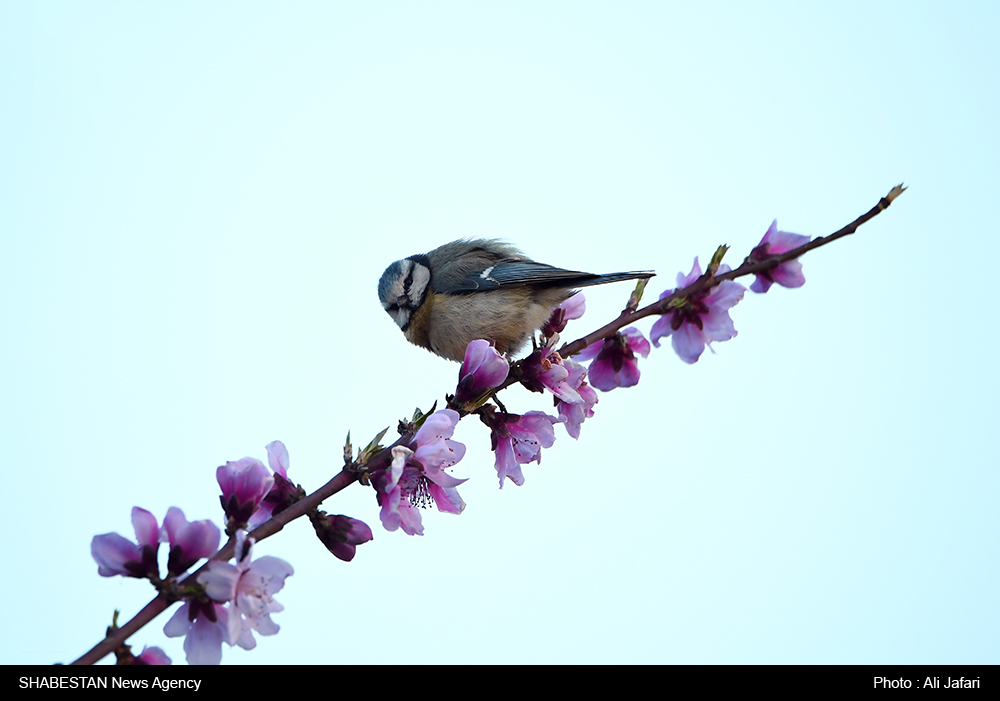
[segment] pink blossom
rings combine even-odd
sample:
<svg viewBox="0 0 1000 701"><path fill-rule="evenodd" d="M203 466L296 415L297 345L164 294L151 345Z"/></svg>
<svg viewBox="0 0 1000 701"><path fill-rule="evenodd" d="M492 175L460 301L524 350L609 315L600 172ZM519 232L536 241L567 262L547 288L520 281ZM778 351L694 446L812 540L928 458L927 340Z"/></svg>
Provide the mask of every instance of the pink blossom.
<svg viewBox="0 0 1000 701"><path fill-rule="evenodd" d="M659 348L659 338L671 336L673 349L683 361L692 364L697 361L707 345L711 349L711 342L721 342L734 338L737 334L728 311L743 298L746 288L742 285L733 281L724 281L719 284L689 298L684 305L661 316L654 324L650 332L653 344ZM691 272L686 276L678 272L676 289L681 289L694 283L703 274L696 256ZM729 266L721 265L718 273L724 273L730 270ZM667 290L660 295L660 299L672 294L675 290Z"/></svg>
<svg viewBox="0 0 1000 701"><path fill-rule="evenodd" d="M221 533L218 527L209 520L188 522L180 508L170 507L160 532L160 542L169 541L168 572L173 575L183 573L200 559L213 555L218 549Z"/></svg>
<svg viewBox="0 0 1000 701"><path fill-rule="evenodd" d="M459 381L456 391L456 401L463 403L475 400L487 390L497 387L507 378L509 371L508 361L486 340L473 340L467 347L459 375Z"/></svg>
<svg viewBox="0 0 1000 701"><path fill-rule="evenodd" d="M571 402L560 399L556 400L556 409L560 420L564 425L569 435L578 440L580 433L580 428L585 419L594 416L593 407L598 401L597 395L593 388L586 382L587 370L584 366L568 358L562 362L568 373L566 384L573 388L580 398L579 402Z"/></svg>
<svg viewBox="0 0 1000 701"><path fill-rule="evenodd" d="M771 256L779 255L810 242L810 237L777 230L777 223L775 219L760 242L751 252L748 258L754 261L761 261ZM756 293L766 293L773 283L790 288L801 287L805 281L801 264L797 258L780 264L774 268L756 274L754 283L749 288Z"/></svg>
<svg viewBox="0 0 1000 701"><path fill-rule="evenodd" d="M423 535L423 528L419 508L426 505L429 499L426 480L418 467L405 465L414 452L405 446L396 446L392 448L392 461L389 469L372 471L371 478L381 510L380 517L384 528L389 531L394 531L402 527L403 531L409 535Z"/></svg>
<svg viewBox="0 0 1000 701"><path fill-rule="evenodd" d="M144 647L140 655L133 657L131 663L133 665L171 665L171 660L161 648L155 646L151 647Z"/></svg>
<svg viewBox="0 0 1000 701"><path fill-rule="evenodd" d="M220 499L227 518L227 532L231 533L246 526L249 520L274 485L274 479L262 463L254 458L246 457L235 462L231 461L217 468L216 477L222 491Z"/></svg>
<svg viewBox="0 0 1000 701"><path fill-rule="evenodd" d="M557 307L564 310L566 320L574 320L582 317L586 310L586 300L583 292L578 292L566 300Z"/></svg>
<svg viewBox="0 0 1000 701"><path fill-rule="evenodd" d="M150 665L171 665L171 660L161 648L144 646L142 652L138 655L133 655L129 645L122 645L115 651L116 661L117 665L145 666Z"/></svg>
<svg viewBox="0 0 1000 701"><path fill-rule="evenodd" d="M553 445L555 438L553 426L558 420L540 411L532 411L523 415L511 414L494 414L491 421L492 431L491 438L495 455L495 465L502 490L507 477L518 486L523 485L524 477L520 466L532 462L540 463L541 448L548 448Z"/></svg>
<svg viewBox="0 0 1000 701"><path fill-rule="evenodd" d="M373 470L371 477L381 509L380 517L386 530L393 531L401 527L408 535L422 535L423 531L419 509L425 508L433 501L439 510L456 514L460 514L466 505L455 488L466 480L457 478L444 471L461 460L466 450L464 444L450 439L460 416L454 410L440 410L429 416L414 437L411 446L395 446L392 450L392 463L387 469Z"/></svg>
<svg viewBox="0 0 1000 701"><path fill-rule="evenodd" d="M157 553L159 545L159 527L156 519L150 512L138 507L132 507L131 518L138 544L130 541L116 533L109 533L95 536L92 540L91 547L92 556L99 565L98 574L105 577L118 575L141 578L158 575Z"/></svg>
<svg viewBox="0 0 1000 701"><path fill-rule="evenodd" d="M446 487L454 487L467 480L455 478L442 471L451 467L461 460L466 451L465 445L450 439L460 418L458 412L448 409L435 412L426 419L411 443L411 447L416 444L413 458L421 464L427 477L436 483Z"/></svg>
<svg viewBox="0 0 1000 701"><path fill-rule="evenodd" d="M627 327L610 338L593 343L582 351L578 357L583 360L595 358L588 371L590 383L594 387L603 391L609 391L618 387L631 387L638 383L640 375L635 354L639 353L643 357L647 357L650 351L649 343L636 327Z"/></svg>
<svg viewBox="0 0 1000 701"><path fill-rule="evenodd" d="M414 451L404 446L397 446L392 449L393 458L390 469L373 471L372 480L381 509L380 518L386 531L394 531L400 528L409 535L423 535L423 530L420 509L426 508L432 503L440 510L448 513L459 514L465 509L465 504L455 488L449 484L457 485L465 482L440 471L432 478L414 457Z"/></svg>
<svg viewBox="0 0 1000 701"><path fill-rule="evenodd" d="M288 451L283 443L279 439L267 444L268 461L270 468L273 472L273 485L247 521L247 526L252 529L264 523L274 515L281 512L297 499L297 489L295 484L288 479L287 471L289 463Z"/></svg>
<svg viewBox="0 0 1000 701"><path fill-rule="evenodd" d="M168 637L185 636L184 649L188 663L194 665L218 665L222 658L222 642L233 644L229 626L230 612L226 607L213 601L200 601L196 599L190 599L185 601L164 626L164 634Z"/></svg>
<svg viewBox="0 0 1000 701"><path fill-rule="evenodd" d="M205 587L206 594L216 602L229 602L227 642L249 650L256 646L253 630L262 635L274 635L281 627L270 619L270 614L282 611L284 607L273 599L273 594L283 588L285 579L294 573L293 568L285 561L275 557L265 556L252 561L253 540L240 530L237 534L236 550L237 556L235 565L217 561L210 562L206 571L199 575L199 580Z"/></svg>
<svg viewBox="0 0 1000 701"><path fill-rule="evenodd" d="M334 556L343 561L348 562L352 560L356 553L356 546L373 540L373 534L369 526L360 520L343 515L337 515L331 516L323 514L314 524L317 534L321 541Z"/></svg>
<svg viewBox="0 0 1000 701"><path fill-rule="evenodd" d="M569 381L570 373L564 361L552 346L546 346L536 350L525 359L522 364L522 383L531 390L539 392L547 390L553 393L560 401L572 403L579 403L583 401L573 384Z"/></svg>
<svg viewBox="0 0 1000 701"><path fill-rule="evenodd" d="M557 306L553 311L549 319L541 328L541 334L543 337L550 338L563 331L569 320L581 318L586 309L585 298L583 292L579 292L574 295Z"/></svg>

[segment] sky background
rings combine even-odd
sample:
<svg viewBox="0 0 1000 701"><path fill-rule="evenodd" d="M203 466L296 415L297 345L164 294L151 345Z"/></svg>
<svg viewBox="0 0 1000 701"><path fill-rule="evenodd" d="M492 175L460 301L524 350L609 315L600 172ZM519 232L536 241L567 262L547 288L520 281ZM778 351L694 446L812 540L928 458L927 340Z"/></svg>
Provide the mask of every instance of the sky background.
<svg viewBox="0 0 1000 701"><path fill-rule="evenodd" d="M520 487L498 489L487 428L474 419L460 423L463 515L424 512L422 538L382 530L373 491L356 485L324 505L370 523L376 536L348 565L328 555L301 520L255 550L287 559L296 570L279 595L281 631L250 652L225 647L223 663L1000 663L1000 576L995 295L988 271L998 256L1000 6L992 2L830 3L250 3L6 2L0 8L0 422L5 485L0 663L68 663L100 640L116 606L128 619L154 595L147 582L97 576L91 537L114 530L131 539L130 509L138 504L162 519L169 506L221 523L215 468L281 439L290 453L291 477L312 491L337 472L347 430L358 444L454 390L458 366L408 344L377 302L376 283L387 263L464 236L504 237L544 263L597 272L654 268L649 301L725 242L736 265L777 217L780 229L815 236L831 233L863 213L901 181L911 189L857 234L803 257L806 286L748 295L731 313L740 335L688 367L665 345L641 361L639 386L604 394L577 442L562 431ZM565 333L582 336L618 313L629 285L589 289L587 315ZM130 639L133 646L158 645L182 664L182 641L161 634L169 612ZM502 396L510 411L551 410L550 400L514 387Z"/></svg>

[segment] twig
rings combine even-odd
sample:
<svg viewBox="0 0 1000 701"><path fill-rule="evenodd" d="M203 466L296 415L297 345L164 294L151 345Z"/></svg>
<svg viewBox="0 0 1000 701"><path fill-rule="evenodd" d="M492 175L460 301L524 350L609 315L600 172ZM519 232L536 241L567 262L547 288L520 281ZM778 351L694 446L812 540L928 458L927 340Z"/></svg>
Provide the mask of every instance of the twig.
<svg viewBox="0 0 1000 701"><path fill-rule="evenodd" d="M316 491L277 514L248 534L257 542L277 533L289 522L304 515L319 506L322 501L345 488L358 479L358 474L345 468L332 479ZM175 599L161 593L124 625L108 636L71 664L76 665L86 665L93 664L117 649L133 634L174 603ZM197 581L197 576L206 569L211 561L227 561L233 556L235 548L235 539L230 539L222 548L197 570L186 578L192 581Z"/></svg>
<svg viewBox="0 0 1000 701"><path fill-rule="evenodd" d="M709 271L693 283L637 311L631 312L626 308L618 318L601 328L581 338L562 346L558 352L564 358L581 351L592 343L609 337L620 329L643 318L653 315L660 315L669 311L671 303L675 300L692 297L724 281L769 270L785 262L798 258L812 250L855 232L859 227L873 218L890 205L906 188L901 184L895 187L870 210L846 226L827 236L818 237L803 245L776 256L772 256L760 261L745 260L738 268L722 274L714 275Z"/></svg>

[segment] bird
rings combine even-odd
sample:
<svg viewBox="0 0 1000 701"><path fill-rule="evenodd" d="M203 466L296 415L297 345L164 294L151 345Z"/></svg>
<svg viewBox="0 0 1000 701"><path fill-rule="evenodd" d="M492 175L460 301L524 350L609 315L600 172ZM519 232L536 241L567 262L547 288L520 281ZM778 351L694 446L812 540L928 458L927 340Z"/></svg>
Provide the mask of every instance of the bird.
<svg viewBox="0 0 1000 701"><path fill-rule="evenodd" d="M424 254L417 254L394 262L386 268L378 283L379 301L410 342L446 359L462 363L467 345L478 338L490 341L498 352L509 357L514 356L549 318L554 308L574 294L578 288L621 281L654 277L653 270L598 274L563 269L532 260L511 244L495 239L459 239Z"/></svg>

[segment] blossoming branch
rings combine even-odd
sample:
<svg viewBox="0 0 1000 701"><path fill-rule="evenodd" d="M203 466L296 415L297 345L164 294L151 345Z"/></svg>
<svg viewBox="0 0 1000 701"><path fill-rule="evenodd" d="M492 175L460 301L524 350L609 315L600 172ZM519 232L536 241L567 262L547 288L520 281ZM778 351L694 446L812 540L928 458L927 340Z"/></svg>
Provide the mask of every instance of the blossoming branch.
<svg viewBox="0 0 1000 701"><path fill-rule="evenodd" d="M174 602L183 602L163 630L169 636L183 636L188 663L219 664L224 643L250 649L257 645L252 632L272 636L280 627L270 616L283 608L273 597L293 572L290 564L274 556L252 560L253 544L276 533L296 517L308 516L322 545L339 560L352 561L358 546L374 539L366 523L346 515L329 515L317 507L326 499L355 482L374 488L383 528L412 535L424 534L421 511L433 505L445 513L459 514L466 508L457 488L467 480L450 474L466 453L466 447L451 438L462 417L475 414L489 428L495 468L501 489L508 480L519 486L525 483L524 466L541 461L542 451L555 445L557 424L578 440L584 422L594 418L600 392L635 386L640 378L637 355L646 358L666 337L683 362L696 363L710 344L732 340L737 334L730 312L748 291L736 278L755 275L750 291L764 295L774 284L794 289L806 283L799 257L853 232L889 206L906 189L899 184L866 213L835 233L815 239L779 230L775 221L737 269L721 263L729 247L720 245L703 273L697 256L689 273L678 272L676 287L662 291L657 302L638 308L648 280L639 281L621 315L596 331L556 348L567 323L585 314L584 295L578 293L554 309L530 355L515 362L502 355L486 340L473 340L467 347L454 394L446 397L447 409L416 412L410 420L399 422L397 439L386 447L380 443L388 428L355 454L348 434L342 471L311 495L288 478L288 451L279 440L266 445L269 467L251 456L219 467L216 473L228 542L220 549L221 530L209 520L188 522L180 508L170 507L161 527L153 514L136 506L131 512L136 543L112 532L94 537L91 548L100 575L148 579L158 595L123 627L117 627L117 611L104 639L73 664L90 664L114 651L119 664L170 664L167 654L154 646L134 656L126 640ZM537 410L519 414L508 411L497 394L514 384L553 396L555 416ZM157 555L160 543L169 543L166 576L161 577ZM633 323L657 315L647 339ZM198 561L208 559L198 570L188 572Z"/></svg>

